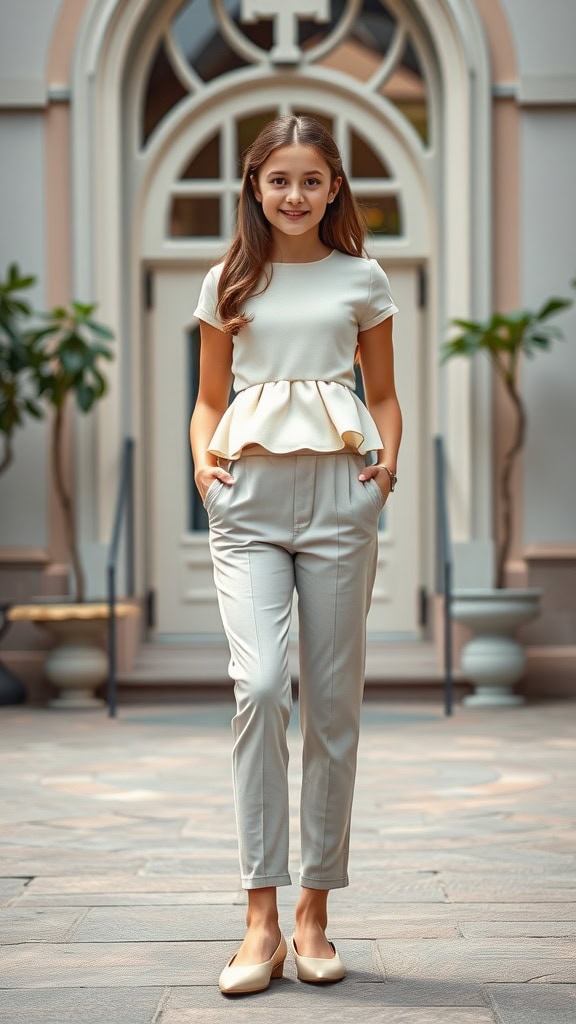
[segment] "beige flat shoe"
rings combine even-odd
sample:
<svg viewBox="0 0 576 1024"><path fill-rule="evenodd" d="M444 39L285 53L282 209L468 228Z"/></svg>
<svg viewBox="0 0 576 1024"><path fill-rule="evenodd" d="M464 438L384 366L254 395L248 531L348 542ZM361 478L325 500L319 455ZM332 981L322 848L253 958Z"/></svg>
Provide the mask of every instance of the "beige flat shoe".
<svg viewBox="0 0 576 1024"><path fill-rule="evenodd" d="M335 954L333 958L315 958L303 956L298 954L294 940L292 935L291 943L297 969L298 980L310 982L331 982L341 980L345 975L345 968L333 943L330 944Z"/></svg>
<svg viewBox="0 0 576 1024"><path fill-rule="evenodd" d="M234 966L235 953L221 973L219 979L219 986L221 991L226 994L237 994L261 991L269 986L271 978L282 978L284 963L287 953L287 944L282 934L279 944L270 960L257 964Z"/></svg>

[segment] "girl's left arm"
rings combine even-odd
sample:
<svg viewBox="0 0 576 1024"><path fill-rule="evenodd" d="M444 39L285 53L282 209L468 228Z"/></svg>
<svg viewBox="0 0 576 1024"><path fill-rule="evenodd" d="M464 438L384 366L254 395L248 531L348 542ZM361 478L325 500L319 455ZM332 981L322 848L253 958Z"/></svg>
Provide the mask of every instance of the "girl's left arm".
<svg viewBox="0 0 576 1024"><path fill-rule="evenodd" d="M367 406L376 424L384 447L377 452L377 463L387 466L392 473L396 474L398 455L402 433L402 414L396 393L394 375L394 359L392 335L392 316L382 323L358 335L359 353ZM376 466L366 466L358 479L365 480L375 476L385 496L390 492L391 480L385 469L380 469Z"/></svg>

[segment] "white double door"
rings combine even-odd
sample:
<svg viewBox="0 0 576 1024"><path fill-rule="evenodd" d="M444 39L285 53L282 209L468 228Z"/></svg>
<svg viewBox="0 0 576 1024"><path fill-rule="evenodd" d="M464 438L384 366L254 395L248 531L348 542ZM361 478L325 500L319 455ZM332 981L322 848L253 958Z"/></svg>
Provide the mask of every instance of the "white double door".
<svg viewBox="0 0 576 1024"><path fill-rule="evenodd" d="M147 484L147 575L155 610L155 621L149 640L188 642L222 635L207 538L198 501L194 496L188 430L194 395L199 324L191 317L208 264L154 267L151 281L152 307L147 315L145 404ZM418 635L418 595L422 581L421 504L422 392L423 314L418 305L418 266L386 262L391 289L400 311L394 325L396 380L405 422L397 489L388 502L380 522L378 568L368 625L369 635L380 638L412 638Z"/></svg>

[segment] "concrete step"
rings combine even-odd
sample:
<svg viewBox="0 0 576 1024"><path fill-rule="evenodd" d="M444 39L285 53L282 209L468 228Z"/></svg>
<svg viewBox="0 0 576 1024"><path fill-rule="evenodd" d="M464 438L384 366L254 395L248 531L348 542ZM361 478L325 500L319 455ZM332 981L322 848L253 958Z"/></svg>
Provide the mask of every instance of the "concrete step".
<svg viewBox="0 0 576 1024"><path fill-rule="evenodd" d="M127 700L170 694L183 694L187 691L222 691L229 695L233 684L227 672L229 653L225 642L203 638L194 643L178 645L163 643L143 645L132 671L118 675L118 688L120 697ZM404 643L372 641L368 644L366 664L366 687L443 687L444 673L433 644L419 641ZM298 658L297 645L292 643L289 650L289 663L293 681L298 679ZM461 683L461 675L455 672L454 683Z"/></svg>

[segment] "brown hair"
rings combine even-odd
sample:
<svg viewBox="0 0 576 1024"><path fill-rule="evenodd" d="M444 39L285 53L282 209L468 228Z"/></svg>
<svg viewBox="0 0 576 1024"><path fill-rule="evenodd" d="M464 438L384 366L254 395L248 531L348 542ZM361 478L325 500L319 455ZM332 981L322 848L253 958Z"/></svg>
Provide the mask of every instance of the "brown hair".
<svg viewBox="0 0 576 1024"><path fill-rule="evenodd" d="M259 169L272 152L279 147L297 143L313 147L323 156L331 171L331 180L342 177L341 186L333 202L328 205L319 227L319 239L326 245L347 254L359 257L363 255L365 228L345 174L337 146L328 131L314 117L290 115L270 121L261 131L246 153L239 201L236 233L226 256L219 281L217 311L226 332L235 334L252 319L241 311L245 301L254 291L261 278L271 253L272 237L270 226L254 193L251 177L257 178Z"/></svg>

